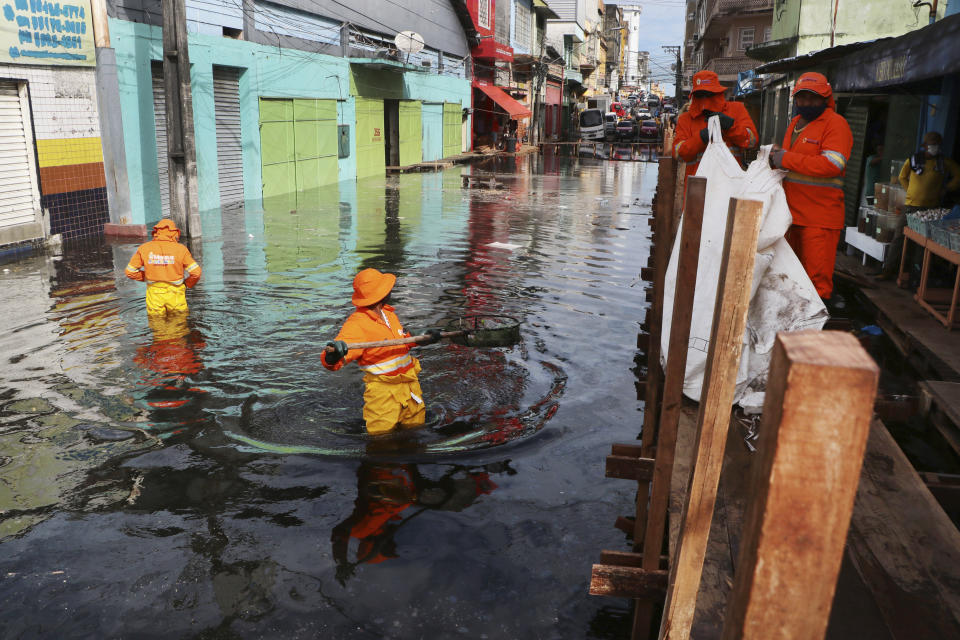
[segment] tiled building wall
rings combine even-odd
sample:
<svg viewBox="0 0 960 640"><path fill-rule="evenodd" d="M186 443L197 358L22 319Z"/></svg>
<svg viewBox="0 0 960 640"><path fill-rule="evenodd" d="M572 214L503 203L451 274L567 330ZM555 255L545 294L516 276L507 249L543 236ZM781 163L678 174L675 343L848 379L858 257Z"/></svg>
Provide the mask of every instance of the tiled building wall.
<svg viewBox="0 0 960 640"><path fill-rule="evenodd" d="M95 72L93 68L11 65L0 65L0 78L24 80L28 85L39 172L41 207L49 212L51 234L62 234L64 238L99 235L108 219L108 212L95 83Z"/></svg>

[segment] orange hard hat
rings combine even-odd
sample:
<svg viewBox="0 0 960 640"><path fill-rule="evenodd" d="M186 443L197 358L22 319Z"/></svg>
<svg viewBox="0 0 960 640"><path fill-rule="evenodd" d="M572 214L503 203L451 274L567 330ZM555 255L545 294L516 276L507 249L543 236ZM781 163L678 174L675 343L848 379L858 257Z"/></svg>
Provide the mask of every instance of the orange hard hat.
<svg viewBox="0 0 960 640"><path fill-rule="evenodd" d="M703 91L707 91L713 93L723 93L727 89L720 83L718 75L715 72L707 70L703 70L694 74L692 81L692 92Z"/></svg>
<svg viewBox="0 0 960 640"><path fill-rule="evenodd" d="M372 268L361 270L354 278L353 285L354 293L352 297L352 303L356 306L361 307L373 305L387 296L392 289L396 281L396 275L384 273Z"/></svg>
<svg viewBox="0 0 960 640"><path fill-rule="evenodd" d="M809 91L826 99L830 107L834 107L834 102L832 96L832 88L827 79L823 74L815 72L808 72L801 75L797 81L790 95L794 96L801 91Z"/></svg>

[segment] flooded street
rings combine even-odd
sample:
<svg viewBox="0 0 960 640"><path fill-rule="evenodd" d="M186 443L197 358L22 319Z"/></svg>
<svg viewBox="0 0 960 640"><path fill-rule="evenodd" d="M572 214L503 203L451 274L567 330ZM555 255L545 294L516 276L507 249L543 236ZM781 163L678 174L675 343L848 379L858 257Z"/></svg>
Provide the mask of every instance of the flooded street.
<svg viewBox="0 0 960 640"><path fill-rule="evenodd" d="M302 199L265 203L265 211L224 210L203 213L204 237L189 246L204 270L200 284L188 293L189 318L147 322L143 285L122 275L136 244L74 245L58 256L8 257L0 267L0 359L0 526L2 637L27 637L605 638L628 635L631 617L625 601L588 596L590 568L602 549L627 549L613 522L634 499L632 483L604 479L604 459L612 443L634 441L643 418L634 385L636 337L645 307L640 271L648 257L650 200L657 180L657 164L535 157L347 183ZM364 434L361 371L352 365L334 374L320 366L320 352L351 311L352 277L367 266L398 274L393 303L405 327L417 334L473 314L507 315L521 321L521 343L509 348L470 348L444 342L418 349L429 424L419 431L374 440ZM463 188L462 172L501 173L499 188Z"/></svg>

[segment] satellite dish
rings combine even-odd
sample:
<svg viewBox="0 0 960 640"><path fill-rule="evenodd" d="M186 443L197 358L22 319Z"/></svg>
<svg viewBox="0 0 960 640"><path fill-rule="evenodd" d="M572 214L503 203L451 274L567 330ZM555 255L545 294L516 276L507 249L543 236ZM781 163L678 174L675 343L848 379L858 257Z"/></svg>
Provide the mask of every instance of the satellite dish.
<svg viewBox="0 0 960 640"><path fill-rule="evenodd" d="M396 46L399 51L409 54L414 54L423 50L425 45L423 37L418 33L411 31L402 31L396 35L394 41Z"/></svg>

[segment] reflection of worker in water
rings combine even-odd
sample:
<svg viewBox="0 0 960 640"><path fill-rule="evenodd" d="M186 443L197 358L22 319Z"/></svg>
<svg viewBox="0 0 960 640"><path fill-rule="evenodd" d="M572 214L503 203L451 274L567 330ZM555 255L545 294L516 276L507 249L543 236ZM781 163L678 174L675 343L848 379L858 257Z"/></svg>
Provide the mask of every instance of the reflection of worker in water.
<svg viewBox="0 0 960 640"><path fill-rule="evenodd" d="M431 479L421 474L416 465L402 464L378 464L363 462L358 469L358 493L353 513L333 529L331 535L332 551L337 567L337 578L343 585L359 564L376 564L398 556L394 535L399 528L427 509L459 511L473 503L479 496L491 493L498 486L490 479L488 466L475 469L454 467L438 480ZM358 539L354 562L349 561L350 539ZM415 504L421 509L404 518L401 514ZM504 464L502 470L512 474L516 472Z"/></svg>
<svg viewBox="0 0 960 640"><path fill-rule="evenodd" d="M147 403L156 408L171 408L181 406L188 401L183 398L185 390L178 386L187 376L195 375L204 368L197 351L205 347L203 336L196 330L191 331L187 322L187 316L179 313L167 316L148 315L148 321L154 337L150 344L139 347L133 360L145 370L159 374L156 378L146 380L147 384L157 388L157 396ZM186 389L193 394L200 391L195 389ZM169 392L175 392L171 399Z"/></svg>
<svg viewBox="0 0 960 640"><path fill-rule="evenodd" d="M192 288L201 277L201 268L193 258L187 247L179 243L180 232L173 220L163 219L153 227L153 239L137 248L126 268L125 274L129 279L147 282L146 303L148 315L163 315L169 313L186 313L188 309L185 293L186 288Z"/></svg>
<svg viewBox="0 0 960 640"><path fill-rule="evenodd" d="M348 318L334 341L327 345L321 358L324 367L333 371L339 370L345 364L355 360L364 372L365 389L363 414L369 434L383 434L398 428L412 428L423 425L425 420L425 406L418 377L421 367L418 359L410 355L411 344L361 349L348 349L348 344L395 339L408 336L389 302L389 295L396 281L396 276L382 273L373 268L361 270L355 278L352 301L357 309ZM431 344L441 339L439 330L429 330L431 340L423 344Z"/></svg>

